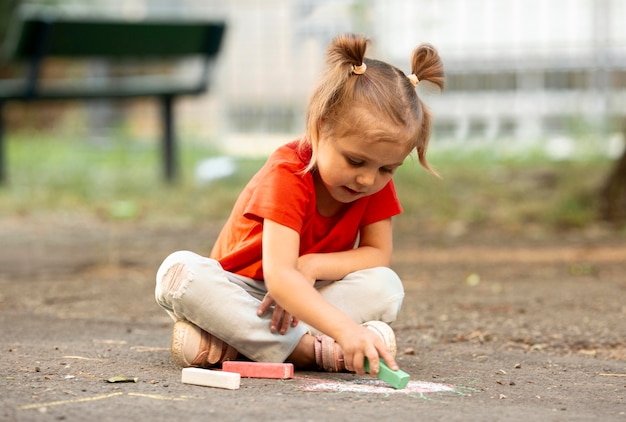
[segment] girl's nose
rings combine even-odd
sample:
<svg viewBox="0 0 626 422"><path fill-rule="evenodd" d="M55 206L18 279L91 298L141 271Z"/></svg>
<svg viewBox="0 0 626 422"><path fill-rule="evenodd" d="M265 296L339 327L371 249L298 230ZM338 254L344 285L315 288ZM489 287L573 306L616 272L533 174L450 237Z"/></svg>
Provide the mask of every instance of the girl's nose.
<svg viewBox="0 0 626 422"><path fill-rule="evenodd" d="M376 177L375 173L376 172L363 170L357 175L356 180L357 184L360 186L368 187L374 184Z"/></svg>

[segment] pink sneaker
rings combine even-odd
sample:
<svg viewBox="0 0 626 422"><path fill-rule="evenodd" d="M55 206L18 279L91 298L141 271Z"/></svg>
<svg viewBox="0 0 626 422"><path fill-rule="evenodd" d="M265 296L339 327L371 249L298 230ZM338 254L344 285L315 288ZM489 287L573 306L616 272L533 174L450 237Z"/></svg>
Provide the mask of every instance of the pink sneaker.
<svg viewBox="0 0 626 422"><path fill-rule="evenodd" d="M236 349L214 336L210 334L191 323L186 321L177 321L174 325L172 334L171 351L172 358L177 365L181 367L199 367L208 368L217 366L227 360L232 360L236 359L239 353Z"/></svg>
<svg viewBox="0 0 626 422"><path fill-rule="evenodd" d="M324 334L316 336L315 349L315 356L316 364L323 370L329 372L342 372L346 371L343 353L339 345L330 337ZM362 324L362 325L373 331L380 336L390 352L395 358L397 351L395 335L391 327L387 324L381 321L370 321Z"/></svg>

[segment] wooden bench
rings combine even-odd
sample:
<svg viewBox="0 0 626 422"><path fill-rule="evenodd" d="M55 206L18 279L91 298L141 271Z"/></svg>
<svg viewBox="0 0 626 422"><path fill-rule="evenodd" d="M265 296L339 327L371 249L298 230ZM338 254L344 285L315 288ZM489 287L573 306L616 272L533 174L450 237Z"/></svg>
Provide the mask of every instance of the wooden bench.
<svg viewBox="0 0 626 422"><path fill-rule="evenodd" d="M159 98L162 108L162 155L164 176L167 181L173 181L177 175L173 104L175 98L184 95L200 95L208 90L210 69L220 49L226 24L218 21L199 21L154 19L137 21L69 17L30 13L12 20L2 50L6 63L22 64L25 69L24 75L18 79L0 79L0 184L6 180L6 158L4 140L4 122L2 114L3 104L8 101L121 99L145 97ZM113 63L120 61L148 61L173 64L183 59L195 57L202 59L201 70L194 80L166 75L131 75L84 80L42 81L42 68L49 56L72 60L104 59Z"/></svg>

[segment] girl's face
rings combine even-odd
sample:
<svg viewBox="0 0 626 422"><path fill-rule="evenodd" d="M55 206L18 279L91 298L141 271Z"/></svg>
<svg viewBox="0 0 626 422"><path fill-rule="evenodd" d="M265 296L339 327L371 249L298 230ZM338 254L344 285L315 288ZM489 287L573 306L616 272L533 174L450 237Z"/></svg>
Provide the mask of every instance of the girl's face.
<svg viewBox="0 0 626 422"><path fill-rule="evenodd" d="M319 188L317 189L318 209L325 199L334 201L336 205L349 203L361 198L378 192L389 182L397 169L411 151L402 142L367 140L355 134L335 138L331 138L322 132L319 139L317 151L317 175Z"/></svg>

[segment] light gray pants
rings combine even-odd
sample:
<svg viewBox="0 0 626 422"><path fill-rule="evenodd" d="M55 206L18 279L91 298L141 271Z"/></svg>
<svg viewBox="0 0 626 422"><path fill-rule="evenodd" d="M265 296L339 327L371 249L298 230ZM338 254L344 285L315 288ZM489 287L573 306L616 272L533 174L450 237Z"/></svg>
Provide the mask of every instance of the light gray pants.
<svg viewBox="0 0 626 422"><path fill-rule="evenodd" d="M155 298L158 304L165 309L174 320L187 320L226 342L253 361L284 362L294 349L304 334L319 334L316 330L301 321L294 327L290 327L286 334L272 333L269 328L271 312L259 317L256 311L267 291L264 283L225 271L217 261L188 251L177 251L168 256L161 265L156 276ZM322 296L332 304L343 311L359 324L367 321L378 320L390 323L396 319L404 297L404 292L401 281L395 272L385 266L353 272L341 280L332 282L320 281L315 285Z"/></svg>

